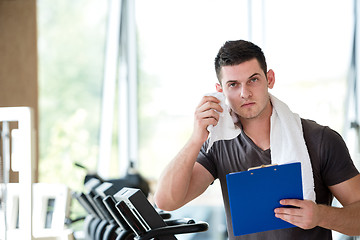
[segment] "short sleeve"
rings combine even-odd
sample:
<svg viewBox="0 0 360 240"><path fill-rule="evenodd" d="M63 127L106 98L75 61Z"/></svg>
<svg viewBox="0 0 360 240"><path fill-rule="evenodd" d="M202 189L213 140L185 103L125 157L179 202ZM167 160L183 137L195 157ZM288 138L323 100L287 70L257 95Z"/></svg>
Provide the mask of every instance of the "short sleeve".
<svg viewBox="0 0 360 240"><path fill-rule="evenodd" d="M322 141L320 145L321 159L324 159L321 163L322 175L324 181L327 186L332 186L350 179L355 176L359 173L354 164L352 160L347 147L344 141L340 135L335 131L325 126Z"/></svg>
<svg viewBox="0 0 360 240"><path fill-rule="evenodd" d="M197 162L200 164L210 172L214 178L215 179L217 179L218 178L217 167L216 167L213 155L212 149L211 148L207 154L206 152L208 144L208 141L206 141L203 145L199 153L197 158Z"/></svg>

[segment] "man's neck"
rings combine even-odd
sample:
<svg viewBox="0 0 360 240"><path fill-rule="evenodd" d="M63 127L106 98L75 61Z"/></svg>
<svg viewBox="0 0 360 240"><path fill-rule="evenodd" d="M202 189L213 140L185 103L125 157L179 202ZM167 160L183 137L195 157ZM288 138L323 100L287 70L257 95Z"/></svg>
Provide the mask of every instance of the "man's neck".
<svg viewBox="0 0 360 240"><path fill-rule="evenodd" d="M245 133L257 146L264 150L266 150L270 148L270 119L272 112L272 107L268 108L265 113L256 118L250 119L241 119L240 117L240 123L241 121L242 128Z"/></svg>

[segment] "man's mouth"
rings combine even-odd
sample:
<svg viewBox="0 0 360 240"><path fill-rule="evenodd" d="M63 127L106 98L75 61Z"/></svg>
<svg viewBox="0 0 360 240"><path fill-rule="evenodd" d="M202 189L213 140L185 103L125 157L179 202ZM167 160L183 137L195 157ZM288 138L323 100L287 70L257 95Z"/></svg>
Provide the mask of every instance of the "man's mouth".
<svg viewBox="0 0 360 240"><path fill-rule="evenodd" d="M254 102L247 102L243 104L242 103L241 107L249 107L254 105L256 103Z"/></svg>

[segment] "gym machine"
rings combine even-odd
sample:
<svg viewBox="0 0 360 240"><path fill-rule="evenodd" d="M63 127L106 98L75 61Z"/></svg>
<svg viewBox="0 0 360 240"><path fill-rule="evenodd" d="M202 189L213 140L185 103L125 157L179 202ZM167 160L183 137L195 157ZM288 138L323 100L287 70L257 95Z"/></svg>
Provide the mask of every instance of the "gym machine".
<svg viewBox="0 0 360 240"><path fill-rule="evenodd" d="M151 204L145 195L140 189L124 187L120 190L113 184L108 182L100 183L92 180L86 184L87 193L76 193L74 196L88 213L87 217L85 218L84 225L85 238L92 240L145 240L149 239L166 240L176 240L175 235L179 234L200 232L208 230L208 224L205 222L196 222L192 219L185 218L183 219L171 219L171 214L155 208Z"/></svg>
<svg viewBox="0 0 360 240"><path fill-rule="evenodd" d="M201 222L195 223L195 221L191 219L181 219L169 221L164 221L163 219L150 203L140 189L129 188L125 187L113 196L118 202L115 206L136 235L135 239L142 240L152 239L165 240L171 240L178 239L174 236L177 234L192 233L206 231L209 225L205 222Z"/></svg>

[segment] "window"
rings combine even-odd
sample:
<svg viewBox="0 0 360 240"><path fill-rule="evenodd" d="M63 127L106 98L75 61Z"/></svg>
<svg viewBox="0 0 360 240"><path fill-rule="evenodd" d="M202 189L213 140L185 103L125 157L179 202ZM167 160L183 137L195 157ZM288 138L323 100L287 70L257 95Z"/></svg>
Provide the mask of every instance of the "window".
<svg viewBox="0 0 360 240"><path fill-rule="evenodd" d="M40 150L39 179L43 182L59 182L67 184L73 190L81 189L85 174L84 170L74 167L74 163L79 163L87 167L91 170L95 169L98 156L98 142L102 89L105 35L107 14L107 6L106 1L96 0L87 0L69 1L57 0L53 1L37 0L38 10L38 40L39 62Z"/></svg>

